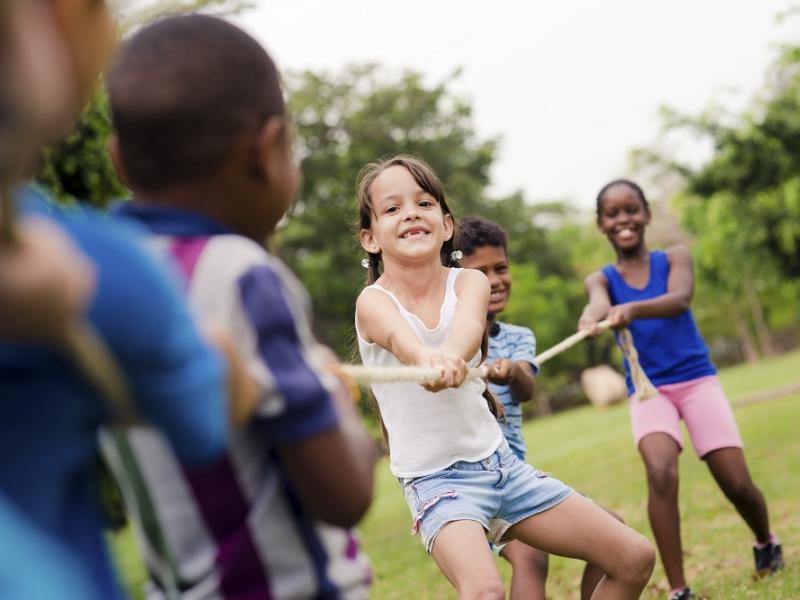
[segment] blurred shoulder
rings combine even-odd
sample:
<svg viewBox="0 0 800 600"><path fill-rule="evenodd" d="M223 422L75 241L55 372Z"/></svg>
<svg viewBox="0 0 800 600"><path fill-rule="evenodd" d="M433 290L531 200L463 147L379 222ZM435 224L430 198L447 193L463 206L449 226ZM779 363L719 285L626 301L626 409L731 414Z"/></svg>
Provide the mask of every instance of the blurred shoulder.
<svg viewBox="0 0 800 600"><path fill-rule="evenodd" d="M670 265L674 266L678 265L683 266L691 266L693 259L689 248L686 244L680 243L667 248L664 252L669 260Z"/></svg>

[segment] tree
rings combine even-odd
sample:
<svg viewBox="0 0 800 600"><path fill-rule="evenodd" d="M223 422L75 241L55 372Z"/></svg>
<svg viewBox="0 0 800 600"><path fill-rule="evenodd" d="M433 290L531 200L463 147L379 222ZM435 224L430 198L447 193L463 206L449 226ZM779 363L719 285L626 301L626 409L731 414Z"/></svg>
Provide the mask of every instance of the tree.
<svg viewBox="0 0 800 600"><path fill-rule="evenodd" d="M695 302L695 311L702 328L723 337L730 334L732 316L742 356L753 360L758 354L769 355L776 351L771 332L778 330L797 330L800 324L796 315L800 304L796 283L800 272L800 154L800 47L785 47L772 66L762 93L742 114L733 114L714 104L697 116L684 115L670 109L663 109L665 131L689 131L712 142L712 157L700 167L692 167L652 149L635 151L635 158L656 169L682 178L683 188L676 196L683 224L693 236L699 300L706 299L710 304L707 311L701 303Z"/></svg>
<svg viewBox="0 0 800 600"><path fill-rule="evenodd" d="M363 285L365 273L359 262L363 254L356 241L357 208L354 189L357 173L366 164L396 153L414 154L428 161L443 181L457 213L475 212L483 203L496 148L496 140L479 140L473 128L470 103L447 90L457 73L429 86L420 74L412 72L385 73L375 65L350 66L337 74L306 72L289 74L286 79L290 108L297 132L296 148L305 181L291 217L276 235L275 246L280 254L299 275L315 300L315 316L319 335L342 352L346 349L352 336L354 301Z"/></svg>
<svg viewBox="0 0 800 600"><path fill-rule="evenodd" d="M39 171L36 177L39 182L48 187L56 198L67 203L79 201L102 207L113 199L126 195L126 190L117 177L106 148L107 141L111 131L110 111L107 94L101 83L95 91L71 133L66 138L44 150ZM175 14L200 11L221 15L238 13L252 4L246 0L162 0L157 2L147 1L126 0L115 4L115 12L120 24L123 34L166 14Z"/></svg>
<svg viewBox="0 0 800 600"><path fill-rule="evenodd" d="M43 151L43 161L36 179L51 191L55 197L64 202L84 201L102 208L112 199L124 196L128 192L118 179L107 149L107 141L111 131L110 115L107 95L103 89L99 87L95 91L90 102L82 114L75 129L61 141Z"/></svg>
<svg viewBox="0 0 800 600"><path fill-rule="evenodd" d="M171 14L181 14L200 11L212 14L221 15L237 14L253 6L254 2L250 0L159 0L155 1L149 0L123 0L115 3L115 12L123 31L129 31L143 24L151 22L161 16Z"/></svg>

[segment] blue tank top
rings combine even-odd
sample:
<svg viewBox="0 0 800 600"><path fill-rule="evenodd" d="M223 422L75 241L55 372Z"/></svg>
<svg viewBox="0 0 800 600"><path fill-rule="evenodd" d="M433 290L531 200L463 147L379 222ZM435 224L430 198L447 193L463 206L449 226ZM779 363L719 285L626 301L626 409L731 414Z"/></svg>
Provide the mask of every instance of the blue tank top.
<svg viewBox="0 0 800 600"><path fill-rule="evenodd" d="M716 373L715 367L711 363L705 343L696 326L691 310L673 317L641 319L634 320L629 325L641 366L654 386L687 381ZM666 252L653 250L650 254L650 271L649 280L645 287L640 289L628 286L613 264L603 267L602 271L607 279L609 294L612 305L651 299L666 293L670 266ZM629 366L625 360L626 379L629 395L634 392Z"/></svg>

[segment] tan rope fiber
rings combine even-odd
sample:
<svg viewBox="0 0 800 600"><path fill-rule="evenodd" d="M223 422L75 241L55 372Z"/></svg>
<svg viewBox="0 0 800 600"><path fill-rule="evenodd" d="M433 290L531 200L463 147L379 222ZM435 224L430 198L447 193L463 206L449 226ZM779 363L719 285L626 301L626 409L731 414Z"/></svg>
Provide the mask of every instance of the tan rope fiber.
<svg viewBox="0 0 800 600"><path fill-rule="evenodd" d="M396 367L369 367L361 365L342 365L342 372L359 384L388 383L425 383L438 379L441 375L441 370L433 367L400 366ZM659 393L647 377L638 361L638 355L629 330L625 328L619 331L619 345L630 367L632 380L635 388L633 398L640 401L653 396ZM539 365L577 344L589 335L588 331L582 330L572 335L535 357ZM470 369L467 378L485 378L489 372L485 364L479 367ZM597 324L601 330L609 329L610 321L603 321Z"/></svg>
<svg viewBox="0 0 800 600"><path fill-rule="evenodd" d="M619 331L619 345L628 363L634 389L633 400L640 401L658 395L658 391L650 381L640 364L638 358L638 353L633 342L632 335L628 328L624 328Z"/></svg>

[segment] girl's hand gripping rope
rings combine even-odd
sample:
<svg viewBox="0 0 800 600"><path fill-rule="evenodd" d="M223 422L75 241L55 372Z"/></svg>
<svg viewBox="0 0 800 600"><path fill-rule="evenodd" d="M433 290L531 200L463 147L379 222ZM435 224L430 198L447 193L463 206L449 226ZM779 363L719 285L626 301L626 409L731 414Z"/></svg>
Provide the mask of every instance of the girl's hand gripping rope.
<svg viewBox="0 0 800 600"><path fill-rule="evenodd" d="M458 354L443 351L439 349L423 347L419 350L416 363L420 366L438 368L442 375L437 379L424 383L423 387L430 392L437 392L444 389L461 386L469 373L469 368L465 360Z"/></svg>

